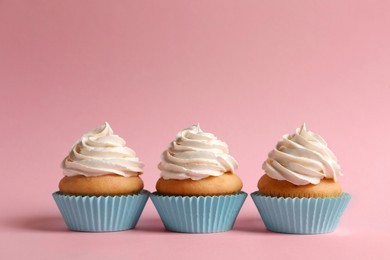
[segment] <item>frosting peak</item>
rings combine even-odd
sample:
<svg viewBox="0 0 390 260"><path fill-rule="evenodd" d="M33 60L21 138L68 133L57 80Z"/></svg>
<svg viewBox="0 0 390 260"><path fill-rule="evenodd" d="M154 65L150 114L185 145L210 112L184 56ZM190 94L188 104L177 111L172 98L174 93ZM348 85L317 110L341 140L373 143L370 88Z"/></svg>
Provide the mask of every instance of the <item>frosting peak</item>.
<svg viewBox="0 0 390 260"><path fill-rule="evenodd" d="M109 124L106 121L103 125L84 134L73 146L68 156L63 160L62 165L64 175L67 176L81 175L88 176L98 176L110 174L116 174L126 177L137 176L142 173L143 163L139 161L134 151L130 148L125 146L126 144L125 140L114 134Z"/></svg>
<svg viewBox="0 0 390 260"><path fill-rule="evenodd" d="M238 165L238 164L234 158L228 154L229 152L227 144L220 140L211 133L207 133L203 132L198 124L182 130L177 134L176 138L165 151L161 154L161 161L158 167L161 171L161 177L165 179L186 179L199 180L211 176L219 176L227 172L232 172L233 174Z"/></svg>
<svg viewBox="0 0 390 260"><path fill-rule="evenodd" d="M294 134L284 135L273 150L268 155L268 159L264 162L262 167L268 176L277 180L285 180L297 185L318 184L322 178L332 179L337 182L337 176L342 176L338 162L336 157L328 147L324 139L319 135L307 130L305 122L300 128L297 128Z"/></svg>

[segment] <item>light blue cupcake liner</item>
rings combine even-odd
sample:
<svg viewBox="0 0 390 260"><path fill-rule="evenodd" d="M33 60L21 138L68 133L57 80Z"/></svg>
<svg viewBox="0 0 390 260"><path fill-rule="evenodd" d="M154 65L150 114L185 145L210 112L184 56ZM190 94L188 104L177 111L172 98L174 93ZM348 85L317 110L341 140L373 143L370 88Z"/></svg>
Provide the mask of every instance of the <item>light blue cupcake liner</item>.
<svg viewBox="0 0 390 260"><path fill-rule="evenodd" d="M59 192L53 193L53 197L59 209L68 228L75 231L96 232L106 232L126 230L134 228L138 221L150 194L151 193L143 189L139 194L118 196L81 196L65 195Z"/></svg>
<svg viewBox="0 0 390 260"><path fill-rule="evenodd" d="M239 212L248 194L244 192L240 192L236 194L217 196L166 196L155 193L151 193L151 199L155 206L166 229L172 231L186 233L207 233L222 232L231 230Z"/></svg>
<svg viewBox="0 0 390 260"><path fill-rule="evenodd" d="M338 198L288 198L265 196L261 195L258 191L252 193L251 196L256 206L267 229L274 232L297 234L317 234L334 232L351 198L351 195L347 193L342 193Z"/></svg>

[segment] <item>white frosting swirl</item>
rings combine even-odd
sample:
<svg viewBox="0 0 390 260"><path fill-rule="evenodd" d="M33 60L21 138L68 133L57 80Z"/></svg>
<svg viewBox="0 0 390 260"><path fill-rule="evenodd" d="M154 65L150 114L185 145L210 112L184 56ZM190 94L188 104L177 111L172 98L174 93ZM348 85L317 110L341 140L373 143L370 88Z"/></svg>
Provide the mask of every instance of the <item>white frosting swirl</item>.
<svg viewBox="0 0 390 260"><path fill-rule="evenodd" d="M238 168L238 164L234 158L227 153L229 153L227 144L218 139L213 134L203 132L197 123L190 128L184 129L178 133L177 137L161 155L161 161L158 167L161 171L161 177L164 179L175 179L179 180L186 179L199 180L211 176L220 176L226 172L230 172L234 173L235 169Z"/></svg>
<svg viewBox="0 0 390 260"><path fill-rule="evenodd" d="M68 156L62 161L63 175L68 176L82 175L87 176L100 176L110 174L116 174L126 177L137 176L142 173L143 163L139 161L134 151L128 147L125 147L126 143L122 138L117 135L114 135L110 125L106 122L105 124L84 134L73 146Z"/></svg>
<svg viewBox="0 0 390 260"><path fill-rule="evenodd" d="M335 156L332 151L328 148L327 144L322 137L310 131L306 131L306 125L304 124L296 130L295 134L288 135L284 135L273 150L268 155L268 159L264 162L262 167L268 176L274 179L288 181L296 185L318 184L322 178L334 179L336 182L338 176L342 176L339 165Z"/></svg>

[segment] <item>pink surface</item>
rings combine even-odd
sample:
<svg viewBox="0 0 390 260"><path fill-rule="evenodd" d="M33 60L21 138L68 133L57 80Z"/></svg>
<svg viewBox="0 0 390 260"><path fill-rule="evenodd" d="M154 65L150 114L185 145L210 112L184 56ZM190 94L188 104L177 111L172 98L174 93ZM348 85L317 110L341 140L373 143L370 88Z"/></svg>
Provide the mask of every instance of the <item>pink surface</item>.
<svg viewBox="0 0 390 260"><path fill-rule="evenodd" d="M306 259L389 259L390 206L387 197L390 179L388 169L390 89L390 1L188 1L21 1L1 0L0 5L0 53L1 129L2 139L0 150L2 173L0 211L0 259L117 259L121 257L152 259L267 259L271 258ZM250 197L245 203L232 232L204 235L174 234L165 231L150 200L136 229L124 232L100 234L68 232L51 195L61 177L60 163L73 143L83 132L109 121L115 132L122 136L145 163L143 179L151 192L159 175L157 168L159 156L180 129L199 121L204 130L212 132L229 144L230 151L240 164L239 172L244 182L244 190L249 193L255 190L257 181L262 173L261 164L282 134L291 132L305 120L310 129L322 135L338 157L344 173L340 183L353 198L336 232L328 235L306 236L273 234L266 231Z"/></svg>

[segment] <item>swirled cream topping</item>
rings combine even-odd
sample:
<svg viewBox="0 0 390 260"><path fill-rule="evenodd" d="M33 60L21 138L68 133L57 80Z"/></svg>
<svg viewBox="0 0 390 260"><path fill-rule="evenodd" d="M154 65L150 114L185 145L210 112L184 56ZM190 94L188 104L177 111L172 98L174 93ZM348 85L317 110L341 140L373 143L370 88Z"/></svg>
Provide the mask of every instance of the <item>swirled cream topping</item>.
<svg viewBox="0 0 390 260"><path fill-rule="evenodd" d="M161 155L161 161L158 167L161 171L161 177L164 179L175 179L179 180L186 179L199 180L211 176L219 176L227 172L233 173L238 168L238 164L236 161L229 153L227 144L218 139L213 134L203 132L197 123L190 128L184 129L178 133L177 137Z"/></svg>
<svg viewBox="0 0 390 260"><path fill-rule="evenodd" d="M295 134L284 135L273 150L268 154L268 158L264 163L262 167L268 176L274 179L288 181L296 185L317 184L324 178L332 179L337 182L337 176L342 176L339 165L335 156L332 151L328 148L327 144L322 137L306 129L306 125L304 124L299 128L297 128Z"/></svg>
<svg viewBox="0 0 390 260"><path fill-rule="evenodd" d="M73 146L68 156L63 160L62 165L64 175L67 176L81 175L88 176L98 176L110 174L116 174L126 177L137 176L142 173L143 163L139 161L134 151L126 146L126 141L114 133L107 121L105 124L84 134Z"/></svg>

